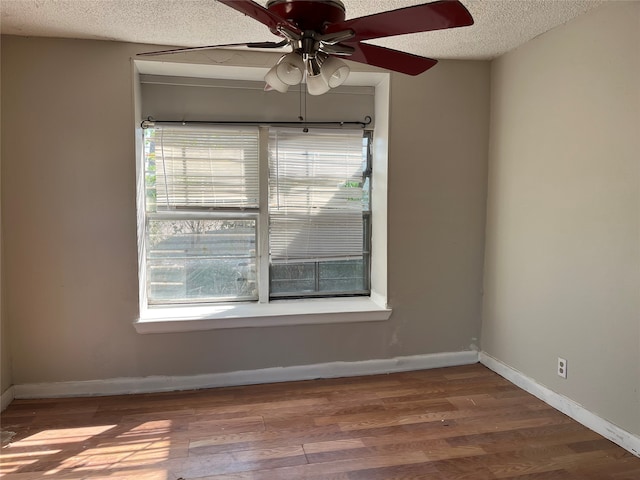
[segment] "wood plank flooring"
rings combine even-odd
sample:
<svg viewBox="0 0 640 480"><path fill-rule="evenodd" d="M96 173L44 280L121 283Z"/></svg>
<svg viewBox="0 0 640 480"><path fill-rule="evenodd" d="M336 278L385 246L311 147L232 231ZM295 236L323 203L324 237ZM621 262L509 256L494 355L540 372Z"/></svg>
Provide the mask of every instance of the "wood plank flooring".
<svg viewBox="0 0 640 480"><path fill-rule="evenodd" d="M16 433L0 452L0 476L6 480L61 479L155 480L274 479L390 480L400 479L459 480L516 480L640 480L640 459L560 413L478 364L467 366L385 375L127 396L39 400L15 400L1 416L2 431Z"/></svg>

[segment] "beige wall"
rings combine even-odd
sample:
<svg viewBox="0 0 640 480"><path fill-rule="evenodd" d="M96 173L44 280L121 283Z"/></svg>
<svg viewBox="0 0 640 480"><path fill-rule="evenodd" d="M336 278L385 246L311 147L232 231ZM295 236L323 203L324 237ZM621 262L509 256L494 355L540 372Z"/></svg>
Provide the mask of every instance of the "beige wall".
<svg viewBox="0 0 640 480"><path fill-rule="evenodd" d="M0 360L1 364L0 369L0 394L4 393L12 384L12 376L10 346L10 341L7 317L5 313L3 271L2 267L3 253L2 239L3 235L2 220L2 184L1 141L1 134L0 137ZM1 87L1 79L0 81L0 89Z"/></svg>
<svg viewBox="0 0 640 480"><path fill-rule="evenodd" d="M130 57L136 46L117 43L8 37L2 41L3 176L7 310L12 329L14 384L151 375L186 375L334 361L349 361L469 349L480 331L481 289L488 140L489 66L487 62L445 62L419 78L392 76L389 207L389 276L390 302L395 311L388 322L224 330L179 334L138 335L131 325L137 314L136 228L133 105Z"/></svg>
<svg viewBox="0 0 640 480"><path fill-rule="evenodd" d="M214 110L216 120L227 121L279 121L286 122L297 121L299 115L305 116L304 109L300 109L300 92L297 86L286 93L273 92L265 94L263 81L221 80L217 79L151 75L141 75L142 118L152 117L157 120L210 120ZM306 100L306 117L308 121L364 121L366 116L374 118L374 87L360 87L343 85L320 96L308 96Z"/></svg>
<svg viewBox="0 0 640 480"><path fill-rule="evenodd" d="M495 61L492 66L492 103L482 348L489 354L627 430L640 435L640 2L612 2L544 35ZM568 380L563 380L555 374L558 355L568 359Z"/></svg>

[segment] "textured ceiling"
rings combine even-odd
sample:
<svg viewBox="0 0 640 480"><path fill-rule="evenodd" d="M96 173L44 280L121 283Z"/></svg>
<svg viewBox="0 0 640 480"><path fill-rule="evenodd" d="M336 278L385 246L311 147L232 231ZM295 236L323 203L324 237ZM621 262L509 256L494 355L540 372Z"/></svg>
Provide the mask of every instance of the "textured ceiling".
<svg viewBox="0 0 640 480"><path fill-rule="evenodd" d="M214 0L0 0L1 23L0 27L3 34L112 40L139 43L176 46L192 46L272 40L276 39L265 26ZM563 23L608 0L462 0L475 19L475 24L470 27L400 36L371 42L420 55L442 59L487 59L494 58ZM347 19L393 9L424 3L424 0L343 0L347 11Z"/></svg>

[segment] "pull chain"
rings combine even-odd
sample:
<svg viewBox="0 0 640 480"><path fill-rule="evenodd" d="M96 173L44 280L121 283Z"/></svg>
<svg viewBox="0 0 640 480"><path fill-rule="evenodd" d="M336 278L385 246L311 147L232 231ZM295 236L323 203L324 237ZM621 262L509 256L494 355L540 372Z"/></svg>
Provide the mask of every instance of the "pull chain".
<svg viewBox="0 0 640 480"><path fill-rule="evenodd" d="M298 120L302 122L306 120L307 116L307 86L306 81L300 83L299 94L299 115ZM303 129L303 133L308 133L309 129L305 126Z"/></svg>
<svg viewBox="0 0 640 480"><path fill-rule="evenodd" d="M300 121L304 121L303 110L303 90L305 83L301 82L299 86L299 115L298 120Z"/></svg>

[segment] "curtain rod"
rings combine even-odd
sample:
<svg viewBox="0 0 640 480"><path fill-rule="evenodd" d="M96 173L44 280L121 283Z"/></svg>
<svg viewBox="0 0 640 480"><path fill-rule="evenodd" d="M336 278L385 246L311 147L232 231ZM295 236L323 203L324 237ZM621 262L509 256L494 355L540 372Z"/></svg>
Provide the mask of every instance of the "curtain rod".
<svg viewBox="0 0 640 480"><path fill-rule="evenodd" d="M184 120L180 121L166 120L155 120L151 116L141 122L142 129L152 128L156 125L179 125L183 126L192 125L222 125L253 126L261 125L270 126L279 126L302 127L306 129L309 127L339 127L355 125L359 126L363 129L372 123L372 118L366 115L364 121L354 121L308 122L302 121L294 122L272 121L256 121L252 122L242 121L206 121Z"/></svg>

